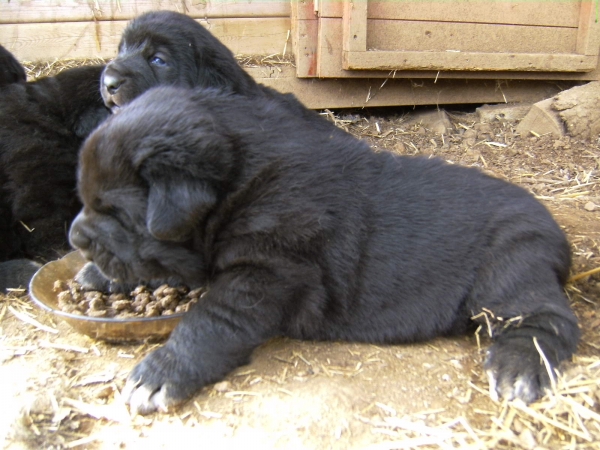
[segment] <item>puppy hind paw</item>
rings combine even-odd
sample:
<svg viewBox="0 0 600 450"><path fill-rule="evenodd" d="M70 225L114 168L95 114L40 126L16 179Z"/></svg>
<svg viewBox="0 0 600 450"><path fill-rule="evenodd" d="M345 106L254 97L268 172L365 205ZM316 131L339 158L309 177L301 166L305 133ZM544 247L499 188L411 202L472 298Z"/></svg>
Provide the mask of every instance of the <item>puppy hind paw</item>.
<svg viewBox="0 0 600 450"><path fill-rule="evenodd" d="M549 383L533 378L525 376L517 376L516 378L509 376L503 377L498 381L495 374L489 369L486 373L488 377L489 385L489 393L492 400L499 401L500 397L506 400L510 401L518 399L522 400L526 404L532 403L541 398L549 389Z"/></svg>
<svg viewBox="0 0 600 450"><path fill-rule="evenodd" d="M490 388L490 395L494 401L501 397L509 401L519 399L528 404L534 402L544 396L551 386L550 376L535 347L512 346L511 344L506 343L498 345L493 345L488 354L485 364L486 373L488 377Z"/></svg>

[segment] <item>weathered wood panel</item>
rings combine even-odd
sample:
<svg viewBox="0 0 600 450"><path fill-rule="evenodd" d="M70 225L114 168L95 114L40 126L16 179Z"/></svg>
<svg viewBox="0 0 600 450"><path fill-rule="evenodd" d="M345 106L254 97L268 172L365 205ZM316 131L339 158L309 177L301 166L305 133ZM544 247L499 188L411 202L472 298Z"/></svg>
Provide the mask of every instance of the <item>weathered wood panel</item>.
<svg viewBox="0 0 600 450"><path fill-rule="evenodd" d="M196 18L211 18L240 17L244 18L261 17L290 17L290 0L134 0L0 0L0 23L25 23L60 22L129 20L142 13L152 10L171 10L181 12Z"/></svg>
<svg viewBox="0 0 600 450"><path fill-rule="evenodd" d="M400 105L420 105L517 102L536 102L553 96L562 89L557 83L537 81L457 80L389 79L384 85L381 80L357 79L301 79L296 77L293 68L284 68L281 72L276 70L266 73L264 69L253 69L247 70L257 81L283 92L293 92L307 107L315 109L372 107ZM567 89L574 84L564 83L563 88Z"/></svg>
<svg viewBox="0 0 600 450"><path fill-rule="evenodd" d="M0 24L0 42L16 55L17 59L31 61L77 58L111 58L115 56L122 32L128 21L101 21L99 22L78 22L10 25ZM226 45L235 55L265 55L282 53L286 45L290 23L289 18L221 18L223 19L198 20ZM291 51L291 43L287 44L288 51Z"/></svg>
<svg viewBox="0 0 600 450"><path fill-rule="evenodd" d="M510 1L479 0L368 0L368 19L389 19L458 22L544 26L577 27L579 23L580 0L554 0L530 1L516 0ZM343 17L344 0L319 0L319 15L324 18L339 18ZM593 4L592 0L586 0L586 3Z"/></svg>
<svg viewBox="0 0 600 450"><path fill-rule="evenodd" d="M372 78L454 78L478 78L535 79L596 80L600 78L600 72L597 68L591 72L575 73L527 72L508 71L490 72L468 72L439 70L427 71L406 70L402 71L384 70L359 70L351 71L342 69L342 34L343 30L342 19L320 19L319 40L317 72L318 76L325 78L359 77Z"/></svg>
<svg viewBox="0 0 600 450"><path fill-rule="evenodd" d="M552 27L533 27L529 26L462 23L428 22L396 20L367 20L366 50L403 51L445 51L509 53L575 53L577 44L578 32L577 28Z"/></svg>

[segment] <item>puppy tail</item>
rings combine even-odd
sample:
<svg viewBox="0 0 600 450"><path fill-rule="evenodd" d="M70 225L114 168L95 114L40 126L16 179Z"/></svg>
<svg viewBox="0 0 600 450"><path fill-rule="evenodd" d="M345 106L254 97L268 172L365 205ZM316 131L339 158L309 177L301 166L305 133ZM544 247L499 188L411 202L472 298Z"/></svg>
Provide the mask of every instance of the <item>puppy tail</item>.
<svg viewBox="0 0 600 450"><path fill-rule="evenodd" d="M28 288L31 280L33 276L42 265L38 263L27 259L16 259L3 262L0 263L0 293L6 293L11 289Z"/></svg>

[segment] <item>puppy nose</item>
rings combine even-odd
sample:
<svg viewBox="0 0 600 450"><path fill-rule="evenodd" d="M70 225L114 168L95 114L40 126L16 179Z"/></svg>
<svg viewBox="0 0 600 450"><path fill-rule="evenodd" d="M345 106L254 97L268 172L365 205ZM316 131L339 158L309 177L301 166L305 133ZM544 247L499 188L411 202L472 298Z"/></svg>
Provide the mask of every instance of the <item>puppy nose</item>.
<svg viewBox="0 0 600 450"><path fill-rule="evenodd" d="M108 92L113 95L117 92L120 86L125 82L124 78L116 74L111 74L105 73L103 76L103 83Z"/></svg>
<svg viewBox="0 0 600 450"><path fill-rule="evenodd" d="M83 222L84 218L83 212L80 212L74 220L71 226L69 234L69 240L72 246L79 249L84 250L88 249L91 245L92 242L90 238L85 234L81 223Z"/></svg>

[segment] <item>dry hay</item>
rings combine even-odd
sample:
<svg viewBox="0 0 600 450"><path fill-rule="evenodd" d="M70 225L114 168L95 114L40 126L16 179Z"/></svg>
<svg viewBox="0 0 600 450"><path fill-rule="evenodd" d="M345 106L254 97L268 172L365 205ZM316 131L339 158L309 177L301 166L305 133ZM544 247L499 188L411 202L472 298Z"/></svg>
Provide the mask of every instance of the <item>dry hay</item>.
<svg viewBox="0 0 600 450"><path fill-rule="evenodd" d="M28 80L35 80L42 77L50 76L54 76L64 70L89 65L100 65L105 64L110 61L100 58L93 58L89 59L65 59L48 62L41 62L21 61L22 64L25 69ZM270 55L236 55L236 59L241 66L245 68L266 67L275 67L288 66L295 67L295 63L293 57L289 55L275 54Z"/></svg>
<svg viewBox="0 0 600 450"><path fill-rule="evenodd" d="M600 449L600 415L596 412L600 399L600 359L576 357L572 368L563 374L557 373L552 391L540 401L527 406L520 400L499 403L496 411L475 411L490 418L490 426L486 429L473 428L464 417L458 417L434 427L425 425L426 418L444 411L427 411L406 417L397 417L395 410L387 405L375 404L385 415L383 420L373 421L363 417L357 417L362 421L371 425L374 433L392 436L393 440L366 447L367 450L386 450L416 448L446 448L477 449L518 448L533 449L554 448L558 445L565 449ZM484 395L489 395L486 391L471 383L472 388Z"/></svg>
<svg viewBox="0 0 600 450"><path fill-rule="evenodd" d="M49 62L38 62L22 61L21 63L25 70L29 82L42 77L53 76L67 69L90 65L101 65L108 62L100 58L93 58L91 59L69 59L57 60Z"/></svg>

